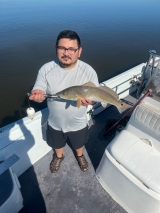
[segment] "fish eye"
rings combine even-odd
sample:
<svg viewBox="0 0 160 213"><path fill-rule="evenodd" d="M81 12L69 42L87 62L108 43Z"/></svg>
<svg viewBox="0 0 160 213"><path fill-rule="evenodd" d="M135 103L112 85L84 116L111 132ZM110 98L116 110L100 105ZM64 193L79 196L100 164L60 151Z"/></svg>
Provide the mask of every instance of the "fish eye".
<svg viewBox="0 0 160 213"><path fill-rule="evenodd" d="M121 103L121 106L123 106L123 103Z"/></svg>

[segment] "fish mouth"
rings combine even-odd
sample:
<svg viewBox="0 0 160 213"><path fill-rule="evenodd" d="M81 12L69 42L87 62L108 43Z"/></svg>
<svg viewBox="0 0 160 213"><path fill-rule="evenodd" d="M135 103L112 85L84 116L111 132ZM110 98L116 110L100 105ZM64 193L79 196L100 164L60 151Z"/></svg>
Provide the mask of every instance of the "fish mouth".
<svg viewBox="0 0 160 213"><path fill-rule="evenodd" d="M60 95L56 94L55 97L56 95L56 99L60 99L61 98Z"/></svg>
<svg viewBox="0 0 160 213"><path fill-rule="evenodd" d="M59 99L62 98L58 95L60 94L49 94L45 97L53 99Z"/></svg>

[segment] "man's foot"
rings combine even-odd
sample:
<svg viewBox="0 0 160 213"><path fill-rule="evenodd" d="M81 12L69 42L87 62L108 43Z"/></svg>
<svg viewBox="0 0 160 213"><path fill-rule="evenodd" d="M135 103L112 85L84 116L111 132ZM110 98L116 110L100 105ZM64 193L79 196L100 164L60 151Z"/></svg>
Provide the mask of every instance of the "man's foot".
<svg viewBox="0 0 160 213"><path fill-rule="evenodd" d="M63 155L61 158L58 158L56 155L52 161L51 160L50 167L50 171L53 173L55 173L59 170L61 162L63 161L64 157Z"/></svg>
<svg viewBox="0 0 160 213"><path fill-rule="evenodd" d="M82 171L84 172L88 170L88 164L87 160L86 160L84 155L80 156L77 156L78 163Z"/></svg>

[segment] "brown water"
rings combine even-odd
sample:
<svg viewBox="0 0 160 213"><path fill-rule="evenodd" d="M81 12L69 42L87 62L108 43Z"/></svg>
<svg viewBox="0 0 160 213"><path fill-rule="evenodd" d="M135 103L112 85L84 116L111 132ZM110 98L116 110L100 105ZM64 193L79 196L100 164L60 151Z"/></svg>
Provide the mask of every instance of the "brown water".
<svg viewBox="0 0 160 213"><path fill-rule="evenodd" d="M160 53L160 0L154 0L150 1L146 0L138 1L117 0L113 1L105 0L98 1L70 0L66 1L62 0L47 1L37 0L32 1L16 0L12 1L0 0L0 91L0 125L1 127L26 116L25 110L28 106L25 94L30 91L34 83L38 71L43 64L55 59L55 51L54 47L56 38L59 32L66 29L70 29L76 31L81 36L83 51L81 59L89 64L97 71L100 82L116 75L134 66L147 61L149 56L148 51L153 48ZM46 103L41 104L31 103L37 111L44 108Z"/></svg>

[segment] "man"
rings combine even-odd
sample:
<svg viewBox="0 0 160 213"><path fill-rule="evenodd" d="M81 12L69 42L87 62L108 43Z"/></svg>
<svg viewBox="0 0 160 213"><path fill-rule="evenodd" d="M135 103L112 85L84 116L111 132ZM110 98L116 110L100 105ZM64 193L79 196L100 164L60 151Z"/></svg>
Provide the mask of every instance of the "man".
<svg viewBox="0 0 160 213"><path fill-rule="evenodd" d="M43 65L38 74L36 82L33 89L31 93L30 100L33 100L37 102L41 102L45 99L44 94L46 93L50 94L54 94L61 91L66 88L73 86L80 85L84 84L88 82L93 82L97 86L99 86L97 75L93 68L87 64L83 62L78 59L82 52L81 42L79 37L75 31L65 30L60 33L57 38L56 45L57 61L53 61ZM47 100L49 112L48 125L46 135L47 133L47 141L48 145L52 147L55 151L56 155L53 159L50 165L50 171L54 173L57 172L63 159L64 159L63 152L64 147L66 144L66 140L69 139L72 146L76 151L77 155L77 160L80 167L82 171L88 171L88 164L83 153L83 147L87 141L89 136L88 131L86 115L86 106L94 103L90 100L81 97L82 106L78 109L76 105L75 101L73 101L58 99L53 101Z"/></svg>

